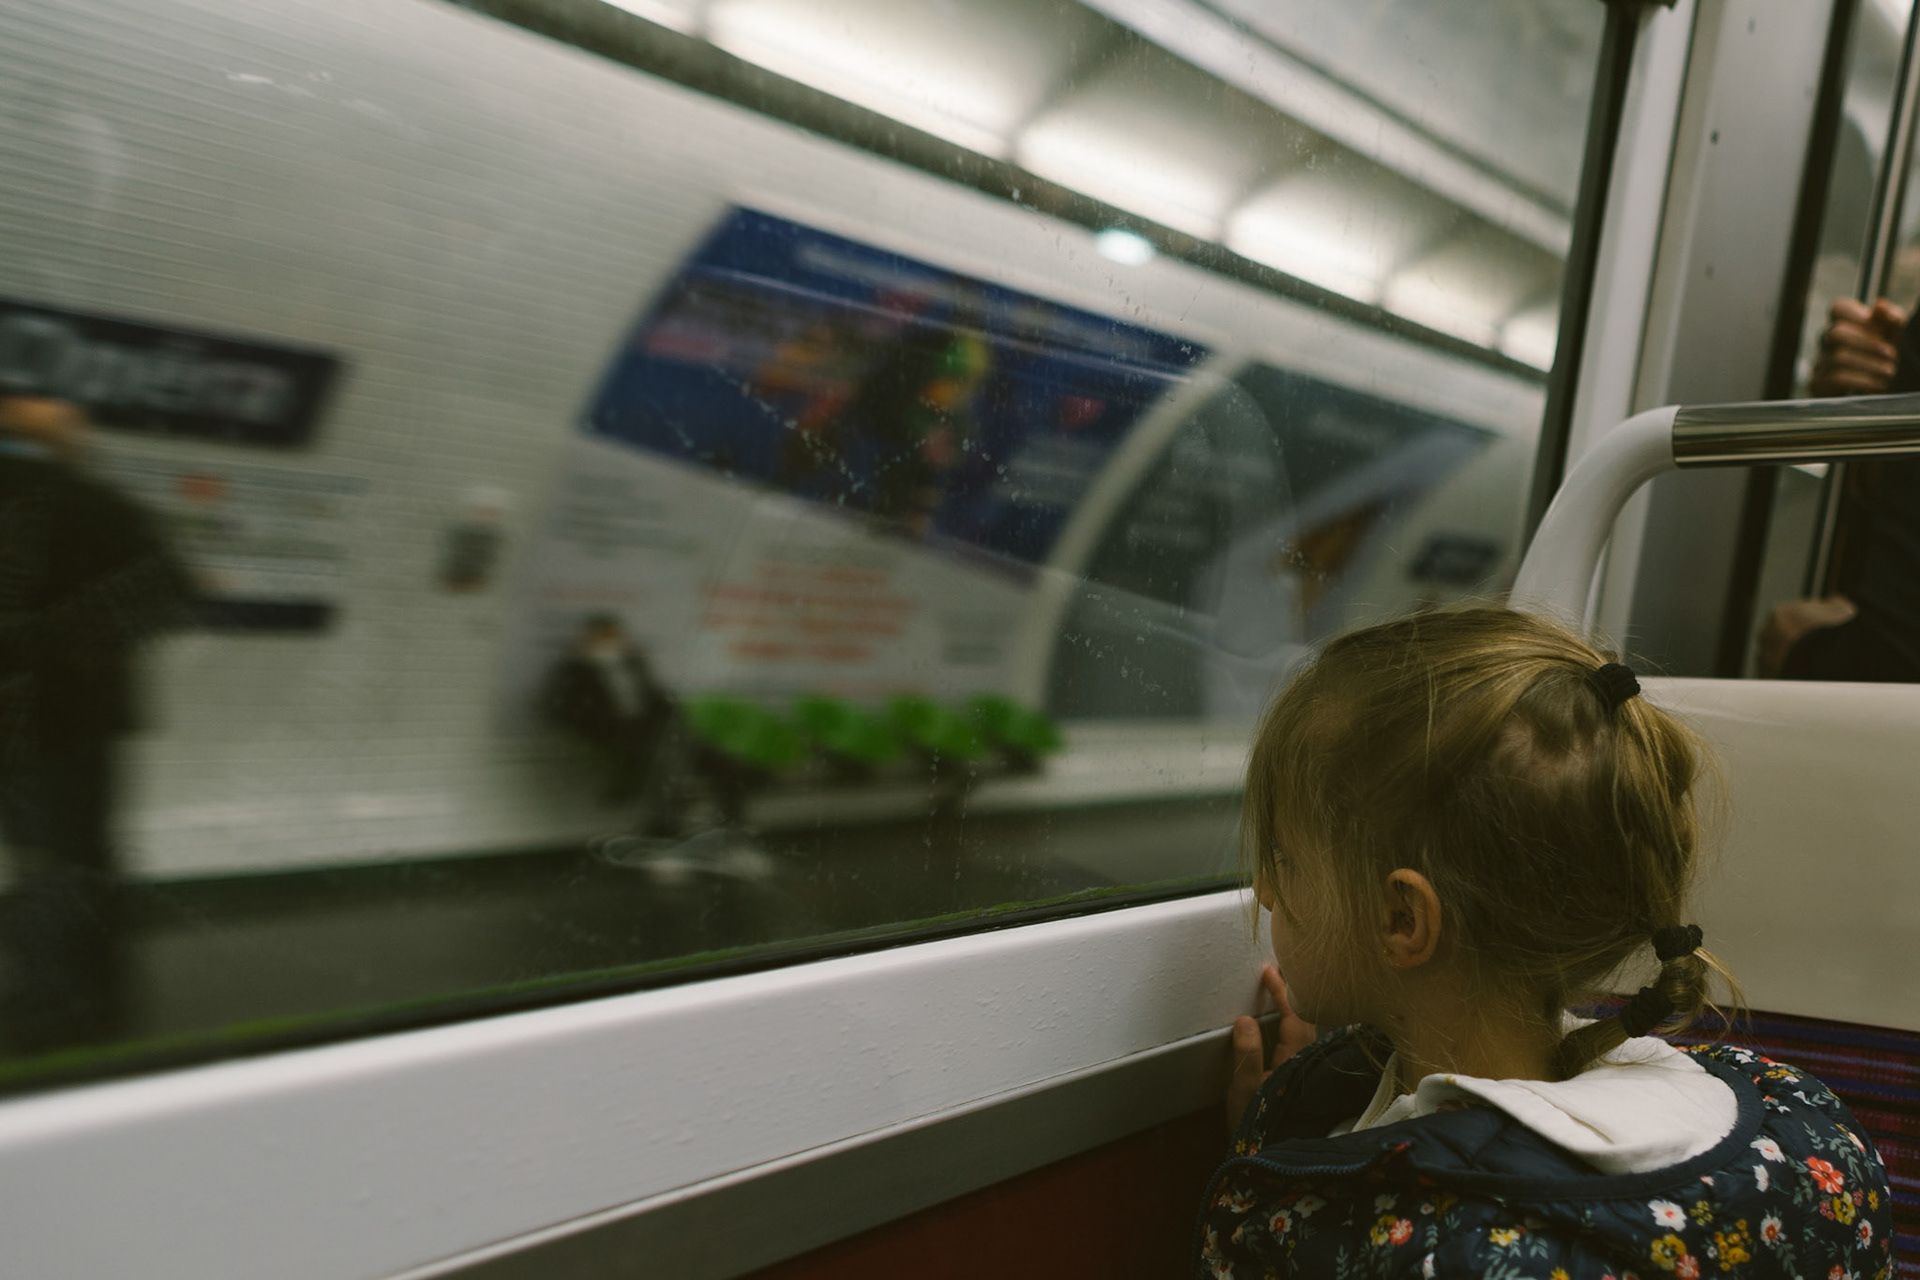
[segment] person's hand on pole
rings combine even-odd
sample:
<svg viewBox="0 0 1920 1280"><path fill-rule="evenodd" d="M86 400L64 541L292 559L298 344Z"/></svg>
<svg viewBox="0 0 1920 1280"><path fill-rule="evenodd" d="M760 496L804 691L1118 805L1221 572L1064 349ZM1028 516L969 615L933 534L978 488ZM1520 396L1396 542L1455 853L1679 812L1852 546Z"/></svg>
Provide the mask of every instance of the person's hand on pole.
<svg viewBox="0 0 1920 1280"><path fill-rule="evenodd" d="M1907 310L1883 298L1870 305L1851 298L1840 298L1833 301L1808 388L1815 397L1882 394L1889 392L1898 364L1898 344L1908 319Z"/></svg>

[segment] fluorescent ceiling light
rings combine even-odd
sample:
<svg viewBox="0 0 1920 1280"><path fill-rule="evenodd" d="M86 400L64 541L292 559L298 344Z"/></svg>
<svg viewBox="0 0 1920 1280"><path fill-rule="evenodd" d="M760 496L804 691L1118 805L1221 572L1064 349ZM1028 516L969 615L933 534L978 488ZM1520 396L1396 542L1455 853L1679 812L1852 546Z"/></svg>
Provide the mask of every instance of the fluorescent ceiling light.
<svg viewBox="0 0 1920 1280"><path fill-rule="evenodd" d="M915 39L912 31L849 21L847 15L830 13L831 6L806 7L760 0L718 0L706 21L711 42L750 62L983 155L1005 158L1008 140L992 122L1017 118L1021 105L977 73L973 61L953 57L937 40Z"/></svg>
<svg viewBox="0 0 1920 1280"><path fill-rule="evenodd" d="M1544 371L1552 368L1557 347L1559 320L1558 308L1554 306L1539 306L1525 311L1504 322L1499 335L1499 349L1510 357Z"/></svg>
<svg viewBox="0 0 1920 1280"><path fill-rule="evenodd" d="M607 4L662 26L687 34L697 33L705 0L602 0Z"/></svg>
<svg viewBox="0 0 1920 1280"><path fill-rule="evenodd" d="M1480 225L1471 227L1389 278L1383 291L1382 306L1401 315L1483 347L1497 348L1501 330L1520 313L1533 311L1544 298L1558 297L1559 264L1540 250ZM1529 350L1538 356L1538 341Z"/></svg>
<svg viewBox="0 0 1920 1280"><path fill-rule="evenodd" d="M1125 265L1140 265L1154 258L1157 252L1153 244L1144 237L1132 231L1116 228L1108 228L1098 232L1095 237L1095 249L1104 257Z"/></svg>
<svg viewBox="0 0 1920 1280"><path fill-rule="evenodd" d="M1197 237L1212 240L1220 237L1226 213L1245 192L1298 162L1314 139L1273 114L1270 108L1159 48L1137 41L1073 78L1047 110L1022 129L1013 151L1019 164L1066 186Z"/></svg>
<svg viewBox="0 0 1920 1280"><path fill-rule="evenodd" d="M1396 278L1387 289L1382 300L1387 309L1410 320L1480 347L1495 347L1498 315L1473 295L1417 273L1409 273Z"/></svg>
<svg viewBox="0 0 1920 1280"><path fill-rule="evenodd" d="M1094 121L1043 119L1021 136L1015 158L1025 168L1075 190L1167 226L1207 240L1217 237L1226 194L1213 174L1169 172L1157 156L1141 154L1124 136L1114 136Z"/></svg>
<svg viewBox="0 0 1920 1280"><path fill-rule="evenodd" d="M1085 4L1231 86L1265 102L1284 115L1413 182L1562 258L1571 239L1569 218L1456 155L1348 85L1261 39L1250 36L1233 22L1190 0L1081 0Z"/></svg>
<svg viewBox="0 0 1920 1280"><path fill-rule="evenodd" d="M1280 209L1237 213L1230 224L1225 242L1234 252L1331 291L1367 304L1380 300L1382 264L1362 246L1340 235L1338 229L1318 224L1312 219Z"/></svg>
<svg viewBox="0 0 1920 1280"><path fill-rule="evenodd" d="M1379 301L1384 279L1422 247L1435 241L1460 214L1453 207L1357 156L1343 155L1328 163L1288 175L1248 200L1228 220L1227 243L1235 252L1348 297L1370 303Z"/></svg>
<svg viewBox="0 0 1920 1280"><path fill-rule="evenodd" d="M1116 86L1113 90L1072 95L1058 109L1033 122L1016 140L1015 161L1036 173L1085 194L1201 239L1219 238L1225 213L1264 161L1256 151L1240 149L1234 141L1208 136L1208 121L1183 113L1174 102L1155 100L1131 86Z"/></svg>

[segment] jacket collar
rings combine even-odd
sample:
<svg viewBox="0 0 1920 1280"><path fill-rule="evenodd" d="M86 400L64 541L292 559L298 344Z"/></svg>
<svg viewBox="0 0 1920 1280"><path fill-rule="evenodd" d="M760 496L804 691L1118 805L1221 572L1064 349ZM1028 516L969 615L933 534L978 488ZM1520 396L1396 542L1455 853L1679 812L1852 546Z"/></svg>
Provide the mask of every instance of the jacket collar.
<svg viewBox="0 0 1920 1280"><path fill-rule="evenodd" d="M1758 1090L1748 1075L1710 1055L1695 1054L1695 1061L1732 1087L1739 1108L1732 1132L1701 1154L1669 1167L1636 1174L1602 1174L1501 1111L1491 1107L1467 1107L1337 1136L1326 1136L1333 1125L1360 1115L1372 1098L1391 1047L1381 1032L1354 1026L1329 1036L1282 1065L1267 1082L1237 1133L1235 1149L1282 1176L1319 1178L1358 1173L1376 1166L1402 1165L1420 1179L1444 1186L1537 1200L1648 1193L1709 1174L1735 1160L1759 1133L1764 1113Z"/></svg>

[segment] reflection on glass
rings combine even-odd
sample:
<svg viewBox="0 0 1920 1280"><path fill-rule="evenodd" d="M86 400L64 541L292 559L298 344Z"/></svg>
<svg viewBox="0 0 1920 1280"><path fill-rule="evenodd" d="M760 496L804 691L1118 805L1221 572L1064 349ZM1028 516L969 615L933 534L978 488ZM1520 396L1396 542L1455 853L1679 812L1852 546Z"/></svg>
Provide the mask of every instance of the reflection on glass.
<svg viewBox="0 0 1920 1280"><path fill-rule="evenodd" d="M1838 491L1827 496L1827 466L1783 468L1775 482L1773 511L1757 589L1761 615L1750 673L1766 678L1892 682L1920 681L1920 524L1916 520L1920 465L1898 459L1850 463L1838 473ZM1801 394L1822 397L1920 390L1920 339L1911 330L1912 300L1920 290L1920 209L1911 157L1898 157L1894 181L1906 187L1884 276L1871 300L1859 298L1862 269L1884 210L1873 204L1889 123L1900 106L1899 57L1911 11L1909 0L1886 0L1860 9L1848 66L1847 88L1797 370Z"/></svg>
<svg viewBox="0 0 1920 1280"><path fill-rule="evenodd" d="M1230 869L1235 793L1250 717L1319 638L1410 604L1497 589L1514 563L1603 9L1584 0L1502 0L1486 32L1420 23L1410 1L1321 27L1200 4L1028 3L627 0L600 13L629 66L434 0L165 0L132 17L120 0L0 1L9 29L0 111L16 136L0 274L0 1011L1 1081L452 1016L1210 885ZM1491 119L1493 83L1531 103L1524 128ZM699 92L664 76L706 48Z"/></svg>
<svg viewBox="0 0 1920 1280"><path fill-rule="evenodd" d="M1095 719L1169 718L1216 723L1251 722L1308 647L1388 608L1456 598L1490 582L1515 543L1514 510L1499 504L1431 527L1418 514L1448 482L1497 457L1495 433L1263 363L1237 369L1227 387L1176 425L1168 446L1113 518L1089 562L1058 640L1051 676L1053 709L1063 717Z"/></svg>

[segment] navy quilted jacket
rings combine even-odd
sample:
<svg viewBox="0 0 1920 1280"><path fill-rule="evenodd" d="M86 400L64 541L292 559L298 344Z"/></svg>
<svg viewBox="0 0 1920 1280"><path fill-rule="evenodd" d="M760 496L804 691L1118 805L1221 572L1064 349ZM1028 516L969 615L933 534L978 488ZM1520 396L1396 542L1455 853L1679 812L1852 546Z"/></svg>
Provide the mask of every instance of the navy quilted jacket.
<svg viewBox="0 0 1920 1280"><path fill-rule="evenodd" d="M1736 1092L1739 1113L1733 1132L1702 1155L1644 1174L1601 1174L1497 1109L1470 1106L1337 1137L1325 1136L1334 1123L1364 1111L1390 1048L1372 1032L1350 1029L1327 1036L1273 1072L1240 1124L1232 1154L1210 1181L1197 1230L1198 1275L1205 1277L1483 1277L1489 1280L1697 1280L1701 1277L1793 1277L1799 1280L1884 1280L1891 1275L1890 1201L1885 1168L1845 1106L1813 1077L1739 1047L1699 1046L1685 1050Z"/></svg>

